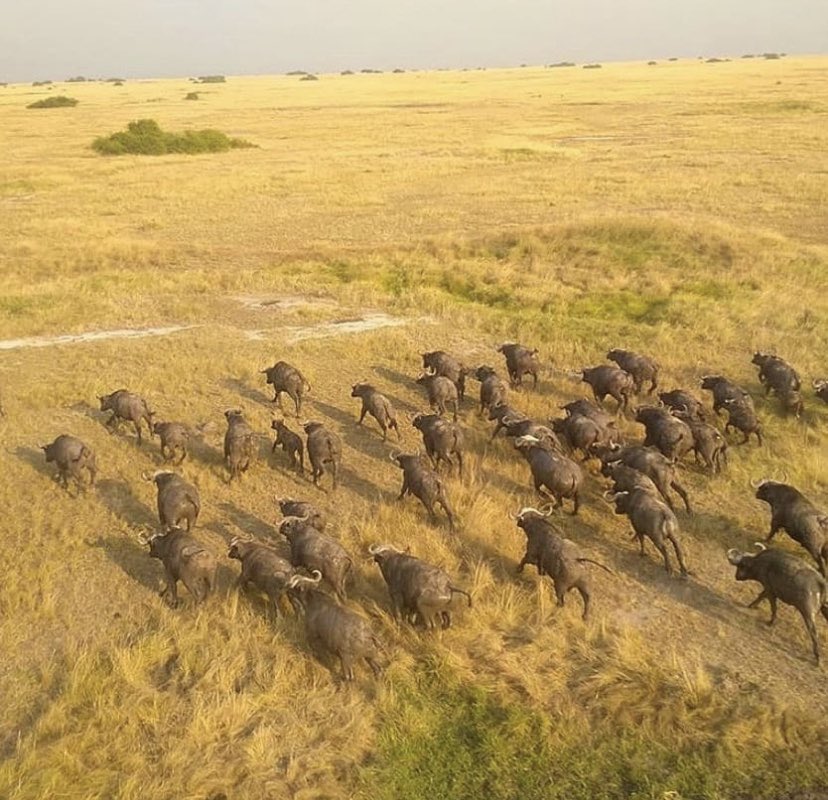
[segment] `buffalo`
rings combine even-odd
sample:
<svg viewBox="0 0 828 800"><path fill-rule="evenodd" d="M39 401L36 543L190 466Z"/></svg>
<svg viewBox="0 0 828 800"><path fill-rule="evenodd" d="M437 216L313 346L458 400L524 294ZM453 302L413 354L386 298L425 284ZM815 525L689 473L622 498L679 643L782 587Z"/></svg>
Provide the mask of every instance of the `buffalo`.
<svg viewBox="0 0 828 800"><path fill-rule="evenodd" d="M289 457L291 467L301 475L304 471L304 445L300 435L290 429L282 419L274 419L271 423L271 428L276 431L276 436L271 449L273 454L279 445Z"/></svg>
<svg viewBox="0 0 828 800"><path fill-rule="evenodd" d="M611 574L611 570L597 561L584 557L576 544L570 540L562 537L548 519L552 512L551 508L547 511L530 508L523 508L514 516L517 526L523 530L527 538L526 551L516 570L521 573L527 564L536 566L539 576L548 575L553 582L558 606L563 607L566 594L574 588L580 593L583 603L583 619L587 618L590 605L590 583L588 573L583 565L587 563L595 564Z"/></svg>
<svg viewBox="0 0 828 800"><path fill-rule="evenodd" d="M552 496L556 508L562 508L564 499L572 499L574 504L572 514L577 515L580 503L579 490L583 481L583 473L577 464L562 454L554 451L551 445L533 436L523 436L516 439L514 446L529 464L535 489L538 494Z"/></svg>
<svg viewBox="0 0 828 800"><path fill-rule="evenodd" d="M421 353L423 369L430 373L448 378L456 386L459 400L463 401L465 392L465 378L469 371L460 361L443 351Z"/></svg>
<svg viewBox="0 0 828 800"><path fill-rule="evenodd" d="M142 422L146 422L151 438L153 434L153 423L152 419L153 413L144 399L138 395L132 393L125 389L120 389L108 395L99 396L100 406L101 411L112 411L112 416L106 421L106 427L111 434L122 421L132 422L136 431L138 446L142 441Z"/></svg>
<svg viewBox="0 0 828 800"><path fill-rule="evenodd" d="M228 557L241 562L241 572L235 584L241 591L251 584L268 596L278 616L280 599L288 597L295 611L302 610L294 595L288 594L288 582L296 572L290 562L283 558L270 546L246 538L234 537L229 544Z"/></svg>
<svg viewBox="0 0 828 800"><path fill-rule="evenodd" d="M741 444L747 444L752 433L756 436L758 445L762 445L762 426L751 404L739 399L727 399L723 404L728 413L728 420L725 426L725 434L731 429L740 431L744 436Z"/></svg>
<svg viewBox="0 0 828 800"><path fill-rule="evenodd" d="M779 530L785 530L793 540L802 546L816 562L820 572L825 576L828 563L828 515L821 511L798 490L794 486L766 479L753 484L756 489L756 498L769 504L771 512L770 531L765 541L770 541Z"/></svg>
<svg viewBox="0 0 828 800"><path fill-rule="evenodd" d="M524 375L531 375L533 379L533 388L537 387L540 366L537 349L531 349L516 343L503 343L497 348L497 352L502 353L506 361L507 370L512 388L519 389L522 385Z"/></svg>
<svg viewBox="0 0 828 800"><path fill-rule="evenodd" d="M383 645L372 631L368 621L354 612L339 605L329 596L317 588L323 576L319 571L314 571L312 578L297 574L290 578L288 585L304 609L305 630L310 645L338 658L346 681L353 681L355 677L353 667L357 659L365 659L376 677L383 671L378 657Z"/></svg>
<svg viewBox="0 0 828 800"><path fill-rule="evenodd" d="M451 422L435 414L416 414L412 420L412 425L421 432L426 453L436 471L441 462L447 464L450 470L453 464L451 456L456 456L459 475L462 475L463 463L464 435L461 427L456 423Z"/></svg>
<svg viewBox="0 0 828 800"><path fill-rule="evenodd" d="M435 503L440 505L447 516L450 529L454 529L454 514L447 497L443 481L440 477L419 454L407 454L395 452L390 455L390 459L403 471L403 481L400 493L397 500L402 500L408 493L417 497L426 509L432 522L437 520L434 510Z"/></svg>
<svg viewBox="0 0 828 800"><path fill-rule="evenodd" d="M828 405L828 380L824 379L816 379L812 381L812 386L815 391L815 395Z"/></svg>
<svg viewBox="0 0 828 800"><path fill-rule="evenodd" d="M321 477L325 474L326 468L330 470L332 478L332 489L336 490L338 483L338 477L341 465L342 451L342 445L338 436L318 421L304 423L303 428L307 437L307 452L311 463L313 483L318 488Z"/></svg>
<svg viewBox="0 0 828 800"><path fill-rule="evenodd" d="M799 610L811 640L817 666L821 662L816 627L816 617L819 612L828 622L828 581L811 566L795 556L757 544L761 551L752 555L732 549L727 552L728 561L737 568L735 577L737 581L753 580L761 584L762 592L747 606L754 609L764 598L769 601L771 608L771 617L768 624L773 625L777 614L777 599Z"/></svg>
<svg viewBox="0 0 828 800"><path fill-rule="evenodd" d="M242 411L238 410L226 410L225 415L228 425L224 440L224 461L230 472L229 481L241 476L243 472L247 471L255 459L258 451L257 437L244 418Z"/></svg>
<svg viewBox="0 0 828 800"><path fill-rule="evenodd" d="M627 514L634 531L633 539L638 539L640 546L640 555L645 556L645 539L650 539L663 558L666 572L672 575L672 569L665 541L669 541L673 546L682 576L688 576L688 572L677 536L679 532L678 522L672 510L653 493L643 488L635 488L630 491L618 492L610 496L610 500L615 503L615 514Z"/></svg>
<svg viewBox="0 0 828 800"><path fill-rule="evenodd" d="M689 417L700 420L704 420L707 416L703 404L688 391L681 389L675 389L668 392L661 392L658 396L661 403L673 411L680 412L684 418Z"/></svg>
<svg viewBox="0 0 828 800"><path fill-rule="evenodd" d="M497 406L507 404L508 385L500 378L492 367L484 365L477 368L472 374L480 383L480 415L485 411L490 412Z"/></svg>
<svg viewBox="0 0 828 800"><path fill-rule="evenodd" d="M78 438L67 434L63 434L57 437L52 443L40 446L44 452L47 463L55 462L58 470L56 478L68 492L70 477L75 483L77 491L82 490L82 471L87 471L90 485L94 485L97 472L96 458L94 452Z"/></svg>
<svg viewBox="0 0 828 800"><path fill-rule="evenodd" d="M760 352L755 352L751 362L759 367L759 380L764 385L766 396L771 390L776 394L781 395L791 390L798 392L801 388L801 381L795 369L783 359L777 356Z"/></svg>
<svg viewBox="0 0 828 800"><path fill-rule="evenodd" d="M346 583L354 562L338 541L314 528L307 518L289 517L280 522L279 533L287 539L290 547L290 562L295 567L303 567L310 571L317 569L334 591L343 603L346 599Z"/></svg>
<svg viewBox="0 0 828 800"><path fill-rule="evenodd" d="M453 417L456 422L458 415L458 391L454 383L448 378L440 375L428 374L422 374L416 379L416 383L425 387L430 407L441 415L445 414L449 405L453 407Z"/></svg>
<svg viewBox="0 0 828 800"><path fill-rule="evenodd" d="M753 402L749 394L738 385L721 375L706 375L702 377L700 385L703 390L710 391L713 396L713 411L719 416L721 409L726 408L727 400L733 400L748 405L752 410Z"/></svg>
<svg viewBox="0 0 828 800"><path fill-rule="evenodd" d="M635 394L641 394L644 382L650 381L650 386L646 394L652 394L657 387L659 368L658 364L649 357L630 351L619 349L612 349L606 355L607 359L614 362L623 370L631 375L633 379Z"/></svg>
<svg viewBox="0 0 828 800"><path fill-rule="evenodd" d="M366 382L360 382L352 386L351 397L361 398L362 406L358 424L362 425L366 414L370 413L381 427L384 442L387 438L387 433L389 428L395 431L399 440L400 433L395 413L390 401L370 384Z"/></svg>
<svg viewBox="0 0 828 800"><path fill-rule="evenodd" d="M393 614L397 618L413 619L417 614L425 627L432 630L438 627L448 628L451 624L451 605L454 593L465 595L471 608L472 599L469 593L453 585L451 578L444 570L387 544L369 546L369 553L380 568L391 598Z"/></svg>
<svg viewBox="0 0 828 800"><path fill-rule="evenodd" d="M617 402L619 411L628 407L631 395L635 393L635 384L632 376L618 366L600 365L595 367L587 368L573 374L589 385L597 402L602 403L607 396L611 396Z"/></svg>
<svg viewBox="0 0 828 800"><path fill-rule="evenodd" d="M166 462L174 461L177 454L179 459L174 464L179 467L187 457L190 434L189 428L184 424L176 422L155 422L152 428L153 433L159 436L162 459Z"/></svg>
<svg viewBox="0 0 828 800"><path fill-rule="evenodd" d="M665 408L650 406L638 408L635 415L636 421L644 425L646 432L646 436L643 445L656 447L668 460L676 462L694 448L694 439L692 431L687 423L673 415Z"/></svg>
<svg viewBox="0 0 828 800"><path fill-rule="evenodd" d="M160 593L161 598L166 597L172 607L178 605L177 584L180 579L199 604L203 602L215 588L217 566L216 557L187 532L179 528L173 528L165 533L155 533L148 537L139 536L140 543L149 545L149 555L160 560L164 567L166 586Z"/></svg>
<svg viewBox="0 0 828 800"><path fill-rule="evenodd" d="M675 510L669 491L670 487L679 494L683 501L687 512L692 512L688 494L677 478L676 466L654 447L633 446L623 447L611 445L596 450L596 454L602 459L602 474L609 476L613 464L619 463L637 470L652 480L658 491L671 510Z"/></svg>
<svg viewBox="0 0 828 800"><path fill-rule="evenodd" d="M673 411L674 415L686 423L691 431L693 439L693 449L697 463L701 460L712 473L720 472L727 463L727 443L720 431L713 426L701 420L692 414Z"/></svg>
<svg viewBox="0 0 828 800"><path fill-rule="evenodd" d="M319 531L324 531L326 526L326 520L324 514L312 503L291 498L284 498L276 497L275 499L279 507L280 511L284 517L304 517L315 528Z"/></svg>
<svg viewBox="0 0 828 800"><path fill-rule="evenodd" d="M273 402L278 404L282 408L281 396L285 392L294 402L296 417L300 415L304 392L311 390L311 386L299 370L295 367L283 361L278 361L274 366L261 371L260 374L267 375L266 384L273 386L274 394Z"/></svg>
<svg viewBox="0 0 828 800"><path fill-rule="evenodd" d="M200 497L197 488L173 472L159 470L152 474L146 472L142 474L144 480L153 481L157 488L157 505L160 522L166 530L181 527L181 523L185 523L187 532L195 525L200 512Z"/></svg>

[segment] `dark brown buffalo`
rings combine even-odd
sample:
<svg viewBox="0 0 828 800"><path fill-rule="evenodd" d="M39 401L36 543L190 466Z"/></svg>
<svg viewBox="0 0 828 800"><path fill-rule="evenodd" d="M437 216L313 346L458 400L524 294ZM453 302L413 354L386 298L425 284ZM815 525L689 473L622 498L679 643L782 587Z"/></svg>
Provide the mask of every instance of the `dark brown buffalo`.
<svg viewBox="0 0 828 800"><path fill-rule="evenodd" d="M453 585L451 577L442 569L388 544L370 546L369 552L381 571L388 588L395 618L402 617L411 621L418 615L425 627L432 630L438 627L447 628L451 626L451 606L454 593L466 595L470 608L473 600L466 591Z"/></svg>
<svg viewBox="0 0 828 800"><path fill-rule="evenodd" d="M566 594L575 588L580 594L584 605L583 618L587 618L589 612L591 592L588 572L583 565L589 563L597 565L611 574L611 570L598 562L583 556L577 545L569 539L564 539L547 518L553 513L551 508L546 512L532 508L525 508L520 510L514 518L518 527L523 530L527 538L526 551L518 567L519 574L527 564L535 565L540 576L548 575L553 582L558 606L563 608Z"/></svg>
<svg viewBox="0 0 828 800"><path fill-rule="evenodd" d="M94 485L97 472L96 458L94 452L78 438L67 434L63 434L57 437L52 443L39 446L44 452L47 463L55 463L58 470L56 478L68 492L70 478L74 481L78 492L83 488L82 472L87 471L90 485Z"/></svg>
<svg viewBox="0 0 828 800"><path fill-rule="evenodd" d="M355 677L353 667L357 660L364 659L376 677L382 672L379 656L383 646L366 619L352 611L339 605L334 599L318 589L322 576L319 571L314 571L313 576L293 575L288 585L303 607L306 634L311 648L339 658L345 681L353 681Z"/></svg>
<svg viewBox="0 0 828 800"><path fill-rule="evenodd" d="M160 593L160 597L166 597L172 607L178 604L177 584L180 579L199 604L203 602L215 588L217 565L214 555L187 532L179 528L174 528L165 533L156 533L148 537L139 537L139 541L150 546L149 555L160 560L164 567L166 586Z"/></svg>
<svg viewBox="0 0 828 800"><path fill-rule="evenodd" d="M153 413L143 398L124 389L120 389L110 394L99 397L101 411L112 411L112 416L106 421L106 426L110 433L123 421L132 422L137 434L137 442L140 446L142 440L142 422L146 422L151 438L153 434L153 424L152 419Z"/></svg>
<svg viewBox="0 0 828 800"><path fill-rule="evenodd" d="M777 550L767 549L759 543L760 552L752 555L732 549L728 551L728 561L737 567L735 576L737 581L754 580L762 585L762 592L747 606L754 609L764 598L769 601L771 608L771 617L768 624L773 625L777 614L777 599L797 609L802 617L811 640L816 664L820 664L820 656L815 619L820 612L828 622L828 581L811 566L795 556Z"/></svg>

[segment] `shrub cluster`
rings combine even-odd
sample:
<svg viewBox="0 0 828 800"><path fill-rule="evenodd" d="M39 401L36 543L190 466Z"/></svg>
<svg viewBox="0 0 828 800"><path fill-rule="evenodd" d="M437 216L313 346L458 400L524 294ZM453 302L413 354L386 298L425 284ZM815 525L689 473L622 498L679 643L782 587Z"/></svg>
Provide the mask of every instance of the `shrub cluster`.
<svg viewBox="0 0 828 800"><path fill-rule="evenodd" d="M92 145L93 150L105 155L122 155L126 154L159 155L178 153L193 154L211 152L222 152L236 148L246 148L256 146L247 141L230 137L219 131L212 129L175 133L163 131L154 119L144 119L129 123L126 130L96 139Z"/></svg>
<svg viewBox="0 0 828 800"><path fill-rule="evenodd" d="M226 78L222 75L209 75L207 76L200 76L196 82L201 83L226 83Z"/></svg>
<svg viewBox="0 0 828 800"><path fill-rule="evenodd" d="M43 108L72 107L76 106L80 102L76 99L61 95L57 95L41 99L28 105L27 108L34 108L38 109Z"/></svg>

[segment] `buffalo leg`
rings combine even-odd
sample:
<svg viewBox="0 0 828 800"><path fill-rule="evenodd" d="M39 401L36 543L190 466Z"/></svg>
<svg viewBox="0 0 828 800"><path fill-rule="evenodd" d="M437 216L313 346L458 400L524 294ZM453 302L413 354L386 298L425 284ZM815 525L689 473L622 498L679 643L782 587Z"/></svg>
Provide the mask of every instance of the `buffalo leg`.
<svg viewBox="0 0 828 800"><path fill-rule="evenodd" d="M342 668L344 679L350 682L354 680L353 663L353 658L343 652L339 652L339 657Z"/></svg>
<svg viewBox="0 0 828 800"><path fill-rule="evenodd" d="M690 513L692 512L688 494L684 488L676 481L672 481L670 484L671 488L672 488L679 494L683 501L687 512ZM668 505L670 505L672 510L672 505L668 500Z"/></svg>
<svg viewBox="0 0 828 800"><path fill-rule="evenodd" d="M665 566L665 570L668 574L672 574L672 567L670 562L668 553L665 545L662 540L661 542L654 542L654 544L663 557Z"/></svg>
<svg viewBox="0 0 828 800"><path fill-rule="evenodd" d="M397 501L401 501L410 490L408 483L407 477L404 478L402 486L399 496L397 497Z"/></svg>
<svg viewBox="0 0 828 800"><path fill-rule="evenodd" d="M820 663L820 656L815 619L815 611L809 614L804 609L799 613L801 613L813 645L813 651L817 667Z"/></svg>
<svg viewBox="0 0 828 800"><path fill-rule="evenodd" d="M364 405L359 416L358 425L362 425L365 417L367 413L367 409Z"/></svg>
<svg viewBox="0 0 828 800"><path fill-rule="evenodd" d="M177 580L169 571L165 569L165 575L166 585L159 594L162 598L166 597L169 603L172 607L176 607L178 604L177 587Z"/></svg>
<svg viewBox="0 0 828 800"><path fill-rule="evenodd" d="M587 619L589 613L590 603L590 594L587 582L584 580L580 580L575 586L582 598L584 606L582 617L583 621Z"/></svg>
<svg viewBox="0 0 828 800"><path fill-rule="evenodd" d="M137 436L137 444L140 446L142 442L142 431L141 420L139 420L132 422L136 430Z"/></svg>
<svg viewBox="0 0 828 800"><path fill-rule="evenodd" d="M763 600L770 596L767 590L764 590L750 603L746 606L750 609L755 608Z"/></svg>
<svg viewBox="0 0 828 800"><path fill-rule="evenodd" d="M670 537L670 541L672 545L676 555L678 561L680 566L680 571L683 576L688 575L688 571L686 567L681 549L678 542L674 537Z"/></svg>

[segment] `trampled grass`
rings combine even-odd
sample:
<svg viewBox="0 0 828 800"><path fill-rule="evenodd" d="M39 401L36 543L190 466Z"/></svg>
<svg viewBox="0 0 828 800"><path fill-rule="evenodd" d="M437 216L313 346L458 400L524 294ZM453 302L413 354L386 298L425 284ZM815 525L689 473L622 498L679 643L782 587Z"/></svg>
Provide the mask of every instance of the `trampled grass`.
<svg viewBox="0 0 828 800"><path fill-rule="evenodd" d="M808 788L825 791L828 692L797 613L783 606L774 629L744 606L759 590L736 582L723 554L765 536L769 517L748 486L752 477L783 476L825 505L828 409L807 392L804 419L784 418L775 399L764 400L749 357L754 349L776 349L809 379L827 375L828 141L825 58L602 66L602 70L539 69L335 76L238 78L199 88L199 103L183 103L187 80L71 84L80 106L60 120L25 111L47 89L11 85L0 92L0 145L8 156L0 182L0 340L145 327L194 326L163 336L0 350L2 465L0 536L0 797L6 798L369 798L786 798ZM707 371L725 372L753 392L768 436L765 446L731 446L729 470L712 478L688 463L682 472L697 512L679 517L692 578L668 578L652 555L640 560L625 522L601 501L602 483L590 464L582 515L559 519L565 533L616 574L594 573L594 615L582 623L576 598L557 610L549 584L514 574L524 540L506 514L534 501L526 467L468 404L461 410L470 450L466 475L447 479L461 525L454 538L412 499L395 503L401 477L387 457L393 447L416 448L415 430L403 420L403 441L383 444L371 420L360 430L350 384L367 377L389 396L402 417L425 407L415 378L421 350L446 348L472 364L501 362L493 347L508 338L538 345L546 367L540 388L513 396L526 412L545 420L566 400L587 394L566 372L601 360L611 346L651 352L663 366L663 388L694 387ZM239 531L277 540L274 494L312 498L333 516L333 531L355 557L349 605L369 617L388 648L386 675L347 686L309 651L299 618L276 615L256 593L237 594L225 543ZM158 597L160 570L136 538L156 524L154 489L139 476L160 464L156 440L137 449L131 433L106 434L95 397L123 386L145 395L159 416L202 428L182 472L200 488L204 508L195 534L220 556L219 591L204 607L167 608ZM336 495L318 493L269 452L270 397L259 371L281 357L300 366L313 386L306 413L339 431L345 447L343 485ZM453 629L432 635L394 624L379 571L366 560L368 544L394 541L447 568L475 596L473 609L458 609ZM88 148L94 138L150 116L166 130L217 128L260 147L199 156L103 159ZM37 446L66 431L81 437L99 454L99 484L76 500L57 488ZM260 459L241 483L227 486L221 456L224 409L241 407L262 437ZM400 318L402 326L337 335L339 324L377 311ZM640 426L623 421L629 438L640 438Z"/></svg>

